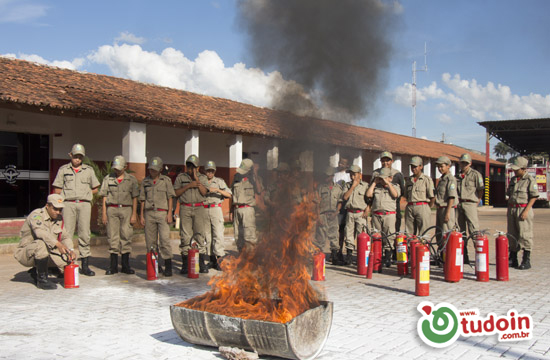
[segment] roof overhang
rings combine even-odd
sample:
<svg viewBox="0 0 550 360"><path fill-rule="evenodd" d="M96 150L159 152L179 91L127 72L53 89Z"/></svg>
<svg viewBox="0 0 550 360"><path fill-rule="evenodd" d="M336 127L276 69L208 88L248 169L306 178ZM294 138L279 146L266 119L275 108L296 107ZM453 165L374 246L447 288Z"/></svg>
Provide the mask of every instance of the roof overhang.
<svg viewBox="0 0 550 360"><path fill-rule="evenodd" d="M539 119L526 119L495 121L489 121L479 122L480 125L486 128L487 132L515 150L521 154L525 154L545 152L550 153L550 118L543 118Z"/></svg>

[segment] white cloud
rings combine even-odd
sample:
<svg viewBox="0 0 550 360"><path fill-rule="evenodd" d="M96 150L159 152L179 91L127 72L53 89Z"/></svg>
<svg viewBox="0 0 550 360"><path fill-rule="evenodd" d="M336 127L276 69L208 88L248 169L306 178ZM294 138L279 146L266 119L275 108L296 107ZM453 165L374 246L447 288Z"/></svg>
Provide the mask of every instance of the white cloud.
<svg viewBox="0 0 550 360"><path fill-rule="evenodd" d="M121 43L125 43L136 44L140 45L146 42L146 39L142 37L139 37L129 32L125 31L126 32L121 32L118 37L115 38L115 42L116 44Z"/></svg>
<svg viewBox="0 0 550 360"><path fill-rule="evenodd" d="M226 98L259 106L269 106L271 102L270 84L273 80L284 81L279 72L264 73L261 69L247 68L245 64L239 63L227 68L216 52L207 50L200 53L196 59L190 60L180 51L173 48L166 48L161 53L151 52L142 49L139 45L103 45L88 56L88 60L95 63L107 65L115 76L189 91L214 96Z"/></svg>
<svg viewBox="0 0 550 360"><path fill-rule="evenodd" d="M443 114L439 114L438 117L439 121L444 124L451 124L452 122L452 118L448 115L444 113Z"/></svg>
<svg viewBox="0 0 550 360"><path fill-rule="evenodd" d="M0 55L0 56L9 58L20 59L38 63L52 66L74 70L78 70L84 63L85 60L82 58L76 58L71 61L63 60L59 60L49 61L38 55L33 54L29 54L19 53L19 55L9 53L5 54Z"/></svg>
<svg viewBox="0 0 550 360"><path fill-rule="evenodd" d="M457 73L453 76L445 72L442 76L442 82L446 89L439 88L435 81L427 87L417 88L416 95L417 103L433 99L440 100L436 107L441 110L450 109L458 114L467 115L481 121L489 120L533 118L546 117L550 116L550 95L531 94L522 96L513 93L509 86L488 82L485 86L478 83L475 79L469 80L462 79ZM391 92L396 103L405 106L411 106L411 84L406 83ZM445 119L439 118L443 123Z"/></svg>
<svg viewBox="0 0 550 360"><path fill-rule="evenodd" d="M0 0L0 23L26 23L41 17L45 16L48 8L46 5L34 3L30 1L18 0Z"/></svg>

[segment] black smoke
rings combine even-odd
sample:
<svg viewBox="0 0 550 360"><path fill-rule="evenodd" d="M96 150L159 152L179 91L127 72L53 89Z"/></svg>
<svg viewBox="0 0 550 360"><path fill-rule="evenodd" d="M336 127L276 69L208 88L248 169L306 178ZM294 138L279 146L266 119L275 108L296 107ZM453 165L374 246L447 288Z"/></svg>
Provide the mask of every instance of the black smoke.
<svg viewBox="0 0 550 360"><path fill-rule="evenodd" d="M249 36L249 48L256 66L280 71L285 79L296 81L289 85L280 77L271 84L274 102L272 107L305 115L348 121L364 117L372 107L378 93L382 91L392 49L391 42L398 24L398 10L401 6L396 2L386 2L382 0L239 0L239 24Z"/></svg>

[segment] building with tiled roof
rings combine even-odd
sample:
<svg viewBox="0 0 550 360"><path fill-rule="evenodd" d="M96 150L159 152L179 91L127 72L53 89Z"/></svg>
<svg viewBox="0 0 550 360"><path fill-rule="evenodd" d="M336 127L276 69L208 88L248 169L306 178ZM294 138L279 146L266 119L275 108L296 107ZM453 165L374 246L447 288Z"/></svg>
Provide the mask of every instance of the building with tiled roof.
<svg viewBox="0 0 550 360"><path fill-rule="evenodd" d="M15 177L28 182L19 189L37 194L26 206L15 205L19 210L0 208L0 217L20 216L38 203L43 194L49 192L52 178L60 166L68 161L67 155L73 143L84 143L88 157L99 163L111 160L116 154L123 154L129 162L129 167L140 178L144 177L147 159L159 155L173 172L182 168L186 157L193 153L198 155L202 163L213 159L218 166L218 174L229 182L243 157L252 158L263 169L273 169L281 161L301 160L303 171L312 172L324 169L330 163L335 166L340 156L344 156L361 166L367 178L379 164L379 153L387 149L394 154L394 166L408 175L407 164L412 156L419 155L425 159L425 171L433 177L437 175L433 160L444 154L455 163L466 150L457 146L326 120L298 116L291 113L262 108L233 101L119 78L51 67L20 60L0 58L0 152L0 172L8 174L8 166L12 179L16 171L21 173ZM483 173L484 155L470 151L475 166ZM5 193L11 189L1 184L0 192L7 202L19 201ZM491 159L491 166L499 172L503 165ZM6 174L0 181L5 184Z"/></svg>

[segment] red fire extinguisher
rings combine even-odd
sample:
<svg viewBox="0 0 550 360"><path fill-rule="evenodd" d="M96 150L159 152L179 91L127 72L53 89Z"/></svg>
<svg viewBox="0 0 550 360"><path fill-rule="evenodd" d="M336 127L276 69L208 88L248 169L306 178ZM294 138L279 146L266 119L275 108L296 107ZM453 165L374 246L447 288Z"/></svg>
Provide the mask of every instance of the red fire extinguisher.
<svg viewBox="0 0 550 360"><path fill-rule="evenodd" d="M458 282L462 278L463 268L463 244L462 233L452 230L447 236L449 237L447 242L445 255L445 281L450 282Z"/></svg>
<svg viewBox="0 0 550 360"><path fill-rule="evenodd" d="M362 232L357 236L357 275L366 275L368 266L368 261L370 249L370 237L366 232L364 228Z"/></svg>
<svg viewBox="0 0 550 360"><path fill-rule="evenodd" d="M410 258L409 260L411 267L410 271L411 269L410 275L411 273L411 278L415 279L416 277L416 247L419 243L419 241L416 237L415 235L412 235L408 237L409 249Z"/></svg>
<svg viewBox="0 0 550 360"><path fill-rule="evenodd" d="M368 265L367 268L366 278L368 279L372 279L373 270L374 266L374 257L371 250L373 247L372 242L372 238L370 242L369 240L369 244L368 248L369 250L367 253L367 257L366 261Z"/></svg>
<svg viewBox="0 0 550 360"><path fill-rule="evenodd" d="M314 256L313 261L313 273L312 280L317 281L325 281L325 255L322 251L318 251Z"/></svg>
<svg viewBox="0 0 550 360"><path fill-rule="evenodd" d="M378 273L382 273L382 238L380 233L376 232L372 237L372 245L373 267L373 271L377 271Z"/></svg>
<svg viewBox="0 0 550 360"><path fill-rule="evenodd" d="M504 232L497 232L498 237L495 239L496 255L496 276L498 281L509 281L509 273L508 254L509 246L508 239Z"/></svg>
<svg viewBox="0 0 550 360"><path fill-rule="evenodd" d="M62 257L63 260L68 263L64 268L64 288L79 288L79 266L71 260L69 260L69 256L67 254L63 254Z"/></svg>
<svg viewBox="0 0 550 360"><path fill-rule="evenodd" d="M408 255L407 242L406 238L404 234L398 234L395 241L397 264L398 275L408 275Z"/></svg>
<svg viewBox="0 0 550 360"><path fill-rule="evenodd" d="M196 247L192 247L188 252L188 278L190 278L195 279L199 277L200 266L199 263L199 251Z"/></svg>
<svg viewBox="0 0 550 360"><path fill-rule="evenodd" d="M484 282L489 282L489 252L488 237L482 233L478 233L475 238L475 253L476 251L475 269L477 281Z"/></svg>
<svg viewBox="0 0 550 360"><path fill-rule="evenodd" d="M149 252L147 252L146 263L147 276L147 280L157 280L158 278L158 253L156 253L152 246Z"/></svg>
<svg viewBox="0 0 550 360"><path fill-rule="evenodd" d="M415 279L415 292L416 296L429 296L429 290L430 268L430 254L428 246L424 244L419 242L415 247L416 254Z"/></svg>

